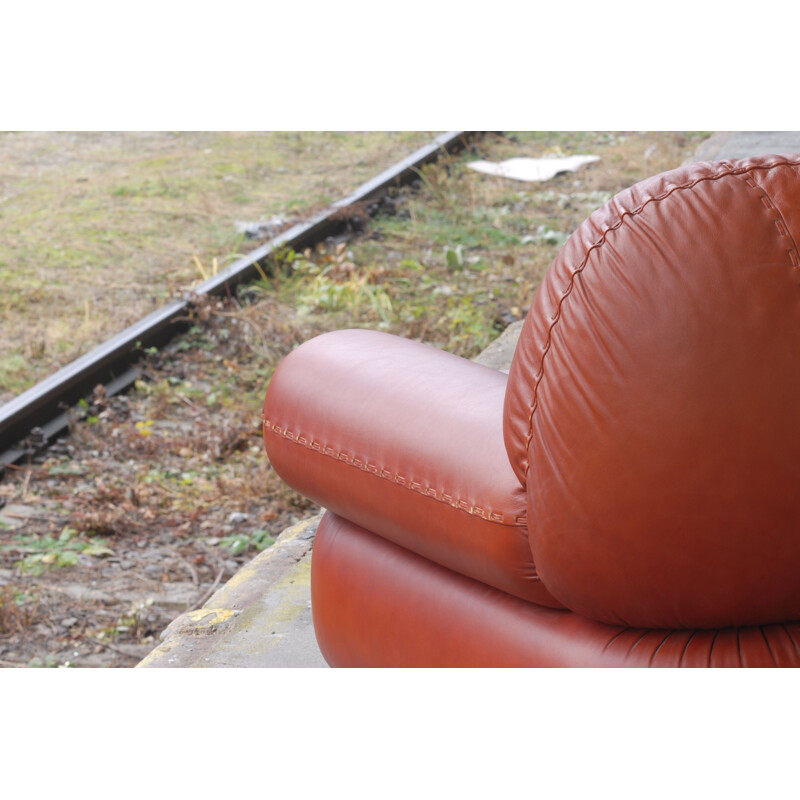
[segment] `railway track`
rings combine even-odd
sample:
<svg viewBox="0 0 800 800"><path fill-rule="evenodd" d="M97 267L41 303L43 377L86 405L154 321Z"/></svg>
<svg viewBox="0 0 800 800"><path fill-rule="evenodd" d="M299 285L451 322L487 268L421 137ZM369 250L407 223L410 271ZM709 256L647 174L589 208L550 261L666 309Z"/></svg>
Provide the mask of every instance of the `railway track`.
<svg viewBox="0 0 800 800"><path fill-rule="evenodd" d="M340 233L345 226L349 207L364 208L387 194L390 188L406 185L417 179L421 167L438 159L442 154L458 152L481 131L451 131L443 134L367 182L323 212L289 229L199 285L192 293L161 307L0 407L0 476L5 466L21 461L68 428L68 409L102 385L108 398L129 388L141 374L137 362L143 349L162 346L185 328L184 318L197 296L224 296L238 285L258 277L259 272L274 250L288 247L299 251Z"/></svg>

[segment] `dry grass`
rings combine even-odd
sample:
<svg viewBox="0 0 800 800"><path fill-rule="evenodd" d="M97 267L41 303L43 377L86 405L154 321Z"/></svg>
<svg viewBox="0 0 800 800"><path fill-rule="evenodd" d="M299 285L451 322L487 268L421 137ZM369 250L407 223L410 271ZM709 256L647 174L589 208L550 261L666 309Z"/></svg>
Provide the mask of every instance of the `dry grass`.
<svg viewBox="0 0 800 800"><path fill-rule="evenodd" d="M185 290L200 278L195 259L208 269L215 257L220 267L256 244L236 234L235 220L265 220L279 213L294 218L325 206L432 138L431 133L0 133L0 317L0 404L166 301L173 293Z"/></svg>

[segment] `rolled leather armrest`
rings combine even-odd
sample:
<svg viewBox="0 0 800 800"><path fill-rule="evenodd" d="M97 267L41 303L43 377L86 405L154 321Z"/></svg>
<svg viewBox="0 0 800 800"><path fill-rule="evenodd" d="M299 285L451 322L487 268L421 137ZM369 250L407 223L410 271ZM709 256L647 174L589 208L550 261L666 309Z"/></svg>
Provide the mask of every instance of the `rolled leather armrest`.
<svg viewBox="0 0 800 800"><path fill-rule="evenodd" d="M538 578L528 542L524 491L508 460L502 433L502 414L507 375L424 344L373 331L347 330L323 335L300 346L281 363L269 385L263 412L264 441L271 464L286 482L316 502L364 528L441 565L519 597L545 605L560 607Z"/></svg>

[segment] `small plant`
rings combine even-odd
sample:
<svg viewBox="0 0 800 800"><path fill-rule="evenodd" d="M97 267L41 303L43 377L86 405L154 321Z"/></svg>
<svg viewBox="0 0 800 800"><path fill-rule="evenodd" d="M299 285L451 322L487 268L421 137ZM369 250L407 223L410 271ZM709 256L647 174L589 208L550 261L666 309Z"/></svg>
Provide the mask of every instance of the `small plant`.
<svg viewBox="0 0 800 800"><path fill-rule="evenodd" d="M215 542L217 546L228 548L233 555L237 555L245 553L252 548L260 552L271 546L275 541L275 537L271 536L268 531L257 531L249 535L239 534L233 535L216 540L209 540L209 543Z"/></svg>
<svg viewBox="0 0 800 800"><path fill-rule="evenodd" d="M564 245L569 237L564 233L556 231L549 227L544 225L539 225L536 230L535 234L525 236L520 240L522 244L534 243L541 244L554 245L560 247Z"/></svg>
<svg viewBox="0 0 800 800"><path fill-rule="evenodd" d="M79 538L77 530L65 525L57 539L47 536L37 537L29 537L21 536L13 537L10 544L3 545L0 550L23 553L23 557L14 565L20 572L37 576L43 574L47 569L74 566L78 563L80 554L98 557L114 554L105 539L89 539Z"/></svg>
<svg viewBox="0 0 800 800"><path fill-rule="evenodd" d="M155 601L151 596L143 600L134 601L126 612L119 616L113 624L101 629L97 634L99 639L103 641L113 641L121 637L138 641L146 641L150 638L151 618L151 609Z"/></svg>
<svg viewBox="0 0 800 800"><path fill-rule="evenodd" d="M366 311L369 316L376 316L386 323L390 321L393 310L391 299L383 287L371 285L367 274L342 282L336 282L323 273L314 278L309 287L298 296L299 310L307 313L318 310L327 312L346 311L357 319L362 311Z"/></svg>
<svg viewBox="0 0 800 800"><path fill-rule="evenodd" d="M447 267L451 270L456 270L463 269L464 265L463 245L458 245L453 248L448 246L445 246L444 250Z"/></svg>
<svg viewBox="0 0 800 800"><path fill-rule="evenodd" d="M38 656L33 657L26 665L29 668L74 668L74 663L68 660L60 663L55 656L48 655L43 658Z"/></svg>
<svg viewBox="0 0 800 800"><path fill-rule="evenodd" d="M135 428L138 434L142 436L148 437L153 434L153 429L154 421L150 419L151 420L139 421L135 422Z"/></svg>
<svg viewBox="0 0 800 800"><path fill-rule="evenodd" d="M37 620L37 613L40 599L39 595L26 592L12 586L2 586L0 590L0 635L22 631L34 624Z"/></svg>

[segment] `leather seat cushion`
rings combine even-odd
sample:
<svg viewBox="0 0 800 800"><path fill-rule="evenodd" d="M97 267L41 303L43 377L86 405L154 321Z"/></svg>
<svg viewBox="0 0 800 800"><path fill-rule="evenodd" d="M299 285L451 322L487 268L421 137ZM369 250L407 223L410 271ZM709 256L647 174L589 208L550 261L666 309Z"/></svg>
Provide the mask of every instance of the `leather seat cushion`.
<svg viewBox="0 0 800 800"><path fill-rule="evenodd" d="M607 625L574 614L529 603L448 570L391 543L329 512L324 516L317 533L312 554L311 576L312 610L316 637L327 663L341 667L800 667L800 623L708 630L650 630Z"/></svg>

